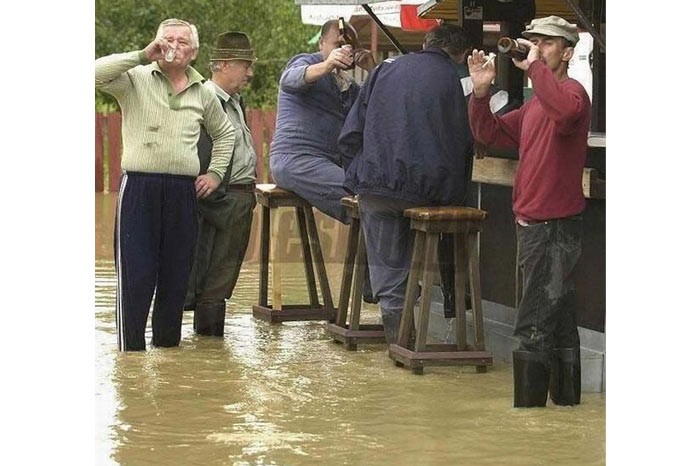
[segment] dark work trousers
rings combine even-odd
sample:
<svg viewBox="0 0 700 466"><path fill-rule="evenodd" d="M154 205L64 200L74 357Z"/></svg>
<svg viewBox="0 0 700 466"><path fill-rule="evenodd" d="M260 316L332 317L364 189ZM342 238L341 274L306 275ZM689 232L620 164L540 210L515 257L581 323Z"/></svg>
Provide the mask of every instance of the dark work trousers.
<svg viewBox="0 0 700 466"><path fill-rule="evenodd" d="M197 237L197 213L194 177L171 175L128 172L122 176L116 212L114 241L117 282L116 316L119 351L145 350L145 332L149 311L155 290L152 319L152 342L154 346L176 346L180 343L183 305Z"/></svg>
<svg viewBox="0 0 700 466"><path fill-rule="evenodd" d="M198 304L208 304L223 303L231 296L239 275L240 269L245 256L249 241L254 208L256 204L254 192L229 191L213 206L206 204L206 200L199 200L199 237L193 266L189 282L186 303L190 308Z"/></svg>
<svg viewBox="0 0 700 466"><path fill-rule="evenodd" d="M580 343L574 306L574 281L573 272L581 254L582 217L578 215L524 226L517 224L516 231L520 254L517 261L523 272L523 294L516 320L514 334L520 341L520 349L535 352L550 352L554 348L578 348Z"/></svg>

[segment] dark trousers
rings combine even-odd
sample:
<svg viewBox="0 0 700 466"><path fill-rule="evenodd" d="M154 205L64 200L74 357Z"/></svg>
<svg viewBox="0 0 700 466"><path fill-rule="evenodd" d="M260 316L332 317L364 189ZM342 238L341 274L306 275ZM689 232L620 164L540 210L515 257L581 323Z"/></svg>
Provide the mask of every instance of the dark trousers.
<svg viewBox="0 0 700 466"><path fill-rule="evenodd" d="M245 256L249 241L254 208L256 204L254 192L231 191L218 201L216 208L207 207L200 200L199 219L199 235L193 268L190 277L186 301L187 307L193 308L198 304L223 304L232 294Z"/></svg>
<svg viewBox="0 0 700 466"><path fill-rule="evenodd" d="M117 288L116 316L119 351L145 350L145 331L150 307L155 292L152 319L152 343L156 346L176 346L180 343L183 305L197 237L196 201L193 177L129 172L123 175L117 204L114 239Z"/></svg>
<svg viewBox="0 0 700 466"><path fill-rule="evenodd" d="M520 350L539 352L549 352L554 348L579 348L579 339L576 315L574 307L574 283L573 272L581 253L582 220L580 215L523 226L518 223L516 232L519 249L518 263L523 273L523 294L516 321L514 334L520 341Z"/></svg>

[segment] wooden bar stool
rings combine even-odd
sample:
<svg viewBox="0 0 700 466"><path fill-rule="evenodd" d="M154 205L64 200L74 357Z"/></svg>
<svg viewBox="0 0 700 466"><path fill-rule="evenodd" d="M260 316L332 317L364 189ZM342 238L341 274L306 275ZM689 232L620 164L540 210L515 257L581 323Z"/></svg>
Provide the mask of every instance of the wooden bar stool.
<svg viewBox="0 0 700 466"><path fill-rule="evenodd" d="M360 222L358 202L356 196L348 196L341 199L341 202L352 218L348 231L347 248L344 265L338 309L334 322L328 323L326 328L335 342L343 343L344 349L355 351L358 343L385 343L383 324L360 324L360 315L362 304L362 292L368 268L365 244ZM351 300L350 314L348 319L348 308Z"/></svg>
<svg viewBox="0 0 700 466"><path fill-rule="evenodd" d="M422 374L424 365L472 365L477 367L477 372L485 372L487 367L493 364L493 355L485 350L477 239L477 234L481 229L486 212L475 208L456 206L410 208L404 211L404 216L411 219L411 229L416 230L411 265L397 343L389 345L389 354L397 366L409 367L414 373ZM456 344L426 344L431 301L430 297L432 284L437 281L439 274L437 255L438 240L441 233L452 233L454 238L456 326ZM474 334L474 345L467 344L467 332L465 302L467 267L471 292L471 298ZM419 287L419 277L424 285L416 324L415 348L409 348L409 338L414 326L413 308L417 298Z"/></svg>
<svg viewBox="0 0 700 466"><path fill-rule="evenodd" d="M262 222L260 248L260 272L258 305L253 305L253 316L273 323L288 321L317 320L333 320L335 315L328 278L325 267L318 233L311 204L293 193L280 188L273 184L257 184L255 192L257 202L262 206ZM271 212L280 207L294 207L302 246L302 251L309 298L309 304L282 304L282 296L281 265L279 259L279 215L275 215L271 232ZM270 264L272 268L272 306L268 302L268 272ZM319 302L314 271L314 266L318 275L318 280L322 295L323 303Z"/></svg>

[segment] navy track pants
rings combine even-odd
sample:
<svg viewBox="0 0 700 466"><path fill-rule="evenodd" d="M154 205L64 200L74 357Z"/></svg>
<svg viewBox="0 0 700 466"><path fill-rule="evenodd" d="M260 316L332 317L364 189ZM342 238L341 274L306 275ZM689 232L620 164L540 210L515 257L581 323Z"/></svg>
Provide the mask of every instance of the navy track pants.
<svg viewBox="0 0 700 466"><path fill-rule="evenodd" d="M145 333L150 306L155 292L152 319L152 345L165 347L176 346L180 343L183 307L197 239L197 210L194 177L174 175L129 172L123 174L117 204L114 239L116 271L117 275L116 318L119 351L146 350Z"/></svg>

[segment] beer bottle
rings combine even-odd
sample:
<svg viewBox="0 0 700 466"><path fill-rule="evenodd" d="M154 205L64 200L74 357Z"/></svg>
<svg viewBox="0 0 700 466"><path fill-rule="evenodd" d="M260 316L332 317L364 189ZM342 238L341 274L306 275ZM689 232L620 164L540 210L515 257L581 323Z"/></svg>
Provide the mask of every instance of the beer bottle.
<svg viewBox="0 0 700 466"><path fill-rule="evenodd" d="M526 46L509 37L501 37L497 43L497 47L499 52L517 60L523 60L527 58L530 49Z"/></svg>
<svg viewBox="0 0 700 466"><path fill-rule="evenodd" d="M338 22L339 33L341 45L354 45L352 38L349 33L346 23L343 17L339 17Z"/></svg>
<svg viewBox="0 0 700 466"><path fill-rule="evenodd" d="M348 29L345 21L343 17L339 17L338 22L339 35L341 47L350 49L352 51L355 47L355 41ZM353 64L345 69L354 69L355 65L353 61Z"/></svg>

